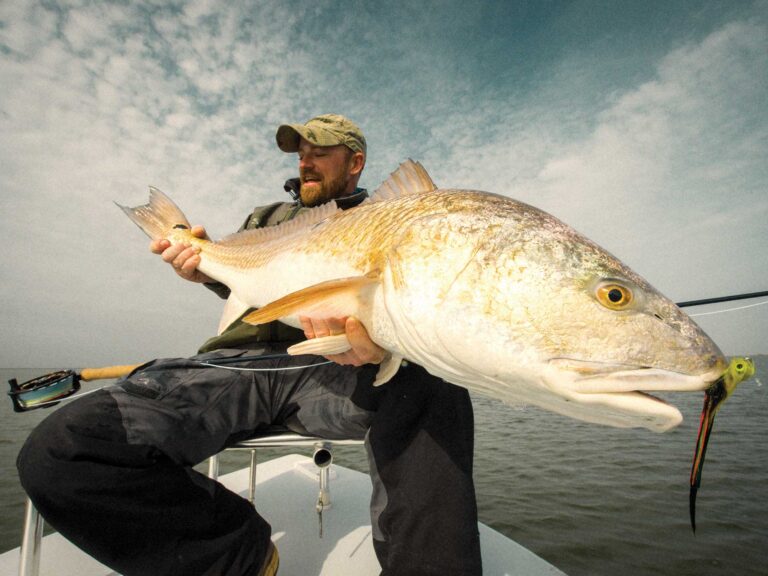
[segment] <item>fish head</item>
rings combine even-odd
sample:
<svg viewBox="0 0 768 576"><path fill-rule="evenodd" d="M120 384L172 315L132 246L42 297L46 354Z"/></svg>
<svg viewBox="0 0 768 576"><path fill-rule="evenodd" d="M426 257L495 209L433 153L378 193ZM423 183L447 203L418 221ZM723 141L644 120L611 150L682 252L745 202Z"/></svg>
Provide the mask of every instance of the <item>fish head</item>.
<svg viewBox="0 0 768 576"><path fill-rule="evenodd" d="M680 411L648 392L698 391L706 389L721 376L726 367L725 358L715 343L679 308L647 283L625 268L602 271L579 279L573 278L570 284L562 287L561 295L567 304L567 313L561 308L555 311L540 311L548 324L538 324L546 338L542 359L547 363L544 380L548 388L572 402L594 407L599 419L601 409L614 406L625 414L619 417L620 425L641 426L663 432L682 422Z"/></svg>
<svg viewBox="0 0 768 576"><path fill-rule="evenodd" d="M462 320L460 329L441 328L440 340L453 357L454 372L465 373L465 385L512 403L532 404L585 421L623 427L642 427L661 432L680 424L682 416L677 408L650 395L649 391L693 391L706 389L725 371L726 361L718 347L683 311L615 257L552 216L527 205L515 203L500 217L498 229L474 246L471 260L463 265L442 302L447 313ZM461 331L484 333L482 348L468 347L461 337Z"/></svg>
<svg viewBox="0 0 768 576"><path fill-rule="evenodd" d="M513 313L509 317L513 331L528 336L528 358L539 365L542 384L589 420L624 426L641 426L660 431L674 427L683 420L679 410L647 393L651 391L694 391L707 389L726 369L726 361L718 347L690 317L641 277L605 250L548 215L538 214L539 225L526 230L523 252L516 246L514 259L525 261L525 273L515 279L522 284L511 297L502 296ZM517 336L511 336L516 346L525 346Z"/></svg>

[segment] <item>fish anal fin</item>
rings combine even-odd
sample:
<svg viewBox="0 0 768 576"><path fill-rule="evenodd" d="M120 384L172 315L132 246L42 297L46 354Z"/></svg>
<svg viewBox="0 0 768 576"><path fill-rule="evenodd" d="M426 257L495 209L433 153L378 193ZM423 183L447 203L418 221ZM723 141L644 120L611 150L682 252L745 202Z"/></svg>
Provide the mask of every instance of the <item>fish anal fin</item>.
<svg viewBox="0 0 768 576"><path fill-rule="evenodd" d="M337 279L319 283L286 295L266 305L243 318L244 322L255 325L267 323L287 316L298 315L314 317L337 317L355 315L359 306L360 300L365 290L379 283L379 273L377 269L363 276Z"/></svg>

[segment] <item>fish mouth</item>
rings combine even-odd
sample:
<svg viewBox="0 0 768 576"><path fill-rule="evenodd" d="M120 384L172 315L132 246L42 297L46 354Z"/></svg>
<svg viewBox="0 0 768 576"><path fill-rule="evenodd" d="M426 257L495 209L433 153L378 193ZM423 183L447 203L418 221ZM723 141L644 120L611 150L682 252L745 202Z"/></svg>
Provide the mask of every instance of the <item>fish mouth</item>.
<svg viewBox="0 0 768 576"><path fill-rule="evenodd" d="M550 359L550 365L572 374L573 378L568 387L571 392L583 394L637 393L666 404L663 400L649 394L650 391L685 392L705 390L722 375L724 365L716 361L715 366L704 372L696 374L688 374L668 369L646 366L594 361L586 361L567 358Z"/></svg>
<svg viewBox="0 0 768 576"><path fill-rule="evenodd" d="M722 375L723 369L718 359L714 367L706 367L702 373L688 374L652 366L623 364L614 362L585 361L571 358L556 358L549 361L549 367L554 373L543 379L554 393L566 399L568 407L564 412L588 421L622 427L643 427L656 432L665 432L679 425L683 419L681 412L670 403L648 392L654 391L667 392L688 392L705 390Z"/></svg>

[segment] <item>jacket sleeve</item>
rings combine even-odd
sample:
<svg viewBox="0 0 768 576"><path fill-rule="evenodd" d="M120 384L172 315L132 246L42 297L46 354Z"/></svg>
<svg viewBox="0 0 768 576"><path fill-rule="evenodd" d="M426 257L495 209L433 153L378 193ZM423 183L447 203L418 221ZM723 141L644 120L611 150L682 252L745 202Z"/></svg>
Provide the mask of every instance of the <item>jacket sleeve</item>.
<svg viewBox="0 0 768 576"><path fill-rule="evenodd" d="M210 282L208 283L204 283L203 285L223 299L227 299L232 291L227 286L222 283L218 282Z"/></svg>

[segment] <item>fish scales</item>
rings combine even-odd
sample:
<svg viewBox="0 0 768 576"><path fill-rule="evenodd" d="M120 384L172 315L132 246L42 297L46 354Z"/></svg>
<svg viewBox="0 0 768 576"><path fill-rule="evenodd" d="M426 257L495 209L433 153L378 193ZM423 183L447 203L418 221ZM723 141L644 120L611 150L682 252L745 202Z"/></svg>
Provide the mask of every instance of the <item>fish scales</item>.
<svg viewBox="0 0 768 576"><path fill-rule="evenodd" d="M420 164L408 161L365 203L343 212L330 203L275 228L240 233L216 242L191 238L188 230L173 230L174 224L187 220L166 196L152 195L149 205L124 211L152 237L168 237L172 242L193 241L201 248L200 270L231 287L234 300L229 315L252 306L260 309L245 320L262 323L277 318L297 326L299 315L357 315L375 341L392 355L380 371L381 381L392 375L403 358L416 362L443 379L511 403L533 405L585 421L621 427L636 426L664 432L683 420L678 409L647 394L648 390L689 391L706 389L725 370L725 358L711 339L673 303L615 257L550 214L505 196L470 190L436 189ZM295 348L326 355L333 344L320 339Z"/></svg>

